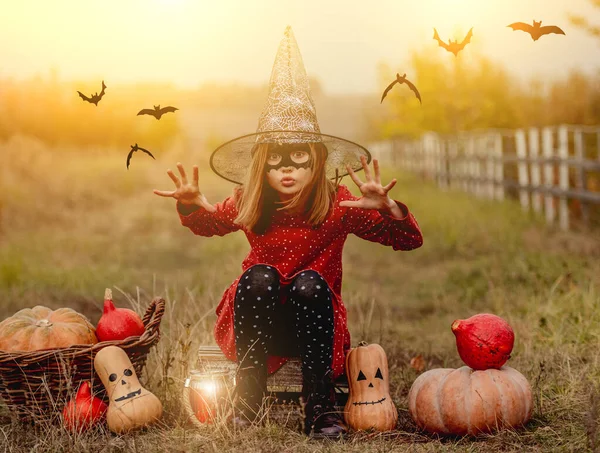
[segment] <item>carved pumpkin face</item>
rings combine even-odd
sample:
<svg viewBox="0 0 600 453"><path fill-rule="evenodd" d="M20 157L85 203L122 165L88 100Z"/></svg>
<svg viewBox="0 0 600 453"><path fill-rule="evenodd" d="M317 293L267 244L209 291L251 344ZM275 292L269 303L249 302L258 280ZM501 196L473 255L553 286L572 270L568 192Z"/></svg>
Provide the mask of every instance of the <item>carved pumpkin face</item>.
<svg viewBox="0 0 600 453"><path fill-rule="evenodd" d="M351 350L346 357L346 369L350 393L345 408L345 418L350 427L356 430L373 428L382 431L393 429L397 420L397 413L389 392L389 377L387 359L382 347L376 344L367 345L361 343L358 347Z"/></svg>
<svg viewBox="0 0 600 453"><path fill-rule="evenodd" d="M350 366L348 372L348 381L352 380L354 388L358 390L359 398L354 398L353 405L359 405L380 404L385 401L388 393L388 378L387 363L384 363L380 354L375 354L366 347L356 348L353 366Z"/></svg>
<svg viewBox="0 0 600 453"><path fill-rule="evenodd" d="M137 397L141 395L141 387L133 367L128 367L120 371L109 373L108 379L111 386L107 391L111 396L111 400L115 402L122 402Z"/></svg>
<svg viewBox="0 0 600 453"><path fill-rule="evenodd" d="M363 386L361 394L366 397L369 394L376 398L384 393L381 391L382 383L384 379L380 367L377 367L377 369L373 376L368 370L367 373L370 377L368 378L360 368L357 378L356 376L357 386ZM385 396L381 396L381 398L364 401L356 401L352 404L358 405L367 404L381 404L386 398Z"/></svg>
<svg viewBox="0 0 600 453"><path fill-rule="evenodd" d="M162 413L162 405L156 396L141 386L133 366L124 350L115 346L107 346L97 353L94 362L95 369L103 383L109 397L109 406L107 416L107 422L110 430L117 433L125 432L146 426L158 420Z"/></svg>

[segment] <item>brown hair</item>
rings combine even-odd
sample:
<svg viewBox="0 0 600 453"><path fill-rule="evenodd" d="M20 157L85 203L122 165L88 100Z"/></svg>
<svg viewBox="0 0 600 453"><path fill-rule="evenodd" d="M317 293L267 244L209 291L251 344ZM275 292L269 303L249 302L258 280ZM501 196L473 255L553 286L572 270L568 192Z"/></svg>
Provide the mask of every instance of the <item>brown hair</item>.
<svg viewBox="0 0 600 453"><path fill-rule="evenodd" d="M314 226L320 225L325 219L334 202L335 184L326 177L325 166L327 155L327 148L321 143L308 143L312 157L311 163L312 175L311 179L292 199L286 202L281 202L275 190L271 188L266 179L265 166L269 149L269 144L259 144L254 151L253 159L244 184L237 189L236 204L238 215L234 222L258 234L264 233L268 228L275 211L293 210L299 206L305 206L305 213L308 223Z"/></svg>

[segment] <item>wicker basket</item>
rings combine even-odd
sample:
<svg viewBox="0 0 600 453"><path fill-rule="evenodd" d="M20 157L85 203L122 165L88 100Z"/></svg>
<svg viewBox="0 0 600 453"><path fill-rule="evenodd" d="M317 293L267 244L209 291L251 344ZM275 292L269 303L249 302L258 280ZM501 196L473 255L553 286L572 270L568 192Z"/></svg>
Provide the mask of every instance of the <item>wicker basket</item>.
<svg viewBox="0 0 600 453"><path fill-rule="evenodd" d="M0 395L14 415L22 422L35 423L53 423L59 421L66 401L74 394L83 380L90 381L95 395L107 401L106 393L101 381L95 372L93 363L96 353L104 347L114 345L125 350L137 373L140 377L150 348L158 342L160 335L159 327L165 308L165 301L161 298L154 298L142 319L146 330L141 336L131 337L125 340L100 342L93 345L79 345L66 348L58 348L27 352L10 352L0 351Z"/></svg>

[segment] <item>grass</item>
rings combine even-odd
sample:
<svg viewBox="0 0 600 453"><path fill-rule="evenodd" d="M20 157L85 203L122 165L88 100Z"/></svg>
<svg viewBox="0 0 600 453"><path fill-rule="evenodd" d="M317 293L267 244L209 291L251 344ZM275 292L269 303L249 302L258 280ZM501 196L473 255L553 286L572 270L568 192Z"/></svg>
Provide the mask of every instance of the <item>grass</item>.
<svg viewBox="0 0 600 453"><path fill-rule="evenodd" d="M600 316L600 243L597 231L568 233L546 228L542 220L523 213L514 201L499 203L476 199L457 192L443 192L411 175L387 168L383 179L400 178L392 197L404 201L414 213L424 233L424 247L410 252L399 252L350 236L345 247L343 295L354 345L361 340L381 343L389 358L392 397L400 413L397 431L383 434L362 433L339 443L311 441L295 431L272 424L236 433L223 424L199 430L187 424L180 398L188 371L194 367L199 344L212 344L214 310L224 289L237 277L248 246L241 232L226 237L198 238L179 225L173 201L152 195L152 188L170 188L172 184L164 171L180 160L189 169L192 163L200 164L201 188L213 204L231 193L231 186L209 172L207 154L193 155L176 146L153 160L137 159L126 172L123 156L111 150L76 151L51 149L29 138L17 138L0 145L5 164L0 169L0 320L20 309L38 304L77 309L96 323L100 316L104 287L112 287L116 304L143 310L154 296L163 296L167 303L160 342L151 353L141 382L162 400L165 410L161 424L146 431L120 437L101 429L75 437L61 428L47 425L28 430L12 422L6 409L0 406L0 443L7 452L233 451L302 452L458 451L463 452L530 451L585 451L599 448ZM533 419L522 429L473 438L440 439L419 432L407 412L407 393L418 373L409 366L410 359L421 353L428 368L462 366L449 328L453 320L488 311L506 318L516 332L516 343L510 365L523 373L534 387L535 403ZM347 177L344 183L357 192Z"/></svg>

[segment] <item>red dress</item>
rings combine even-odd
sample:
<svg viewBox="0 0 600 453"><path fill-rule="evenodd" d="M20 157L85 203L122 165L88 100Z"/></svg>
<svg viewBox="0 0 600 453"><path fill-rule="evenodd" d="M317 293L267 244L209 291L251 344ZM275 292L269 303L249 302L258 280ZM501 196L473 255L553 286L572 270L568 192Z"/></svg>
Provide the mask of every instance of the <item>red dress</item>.
<svg viewBox="0 0 600 453"><path fill-rule="evenodd" d="M237 213L233 196L215 205L217 212L211 213L201 208L188 215L179 214L182 225L187 227L195 234L208 237L215 235L221 236L242 229L252 248L242 263L242 273L252 266L258 264L270 265L278 271L282 289L288 286L297 273L309 269L316 271L325 279L331 289L334 318L333 373L335 377L345 373L345 355L350 346L350 337L347 325L347 313L341 297L342 277L342 249L348 235L352 233L364 239L391 247L395 250L411 250L422 246L422 235L416 220L404 204L396 202L406 216L400 220L380 211L338 206L341 200L358 200L344 185L339 185L333 209L320 228L314 229L299 215L288 215L279 210L274 214L271 227L262 235L256 234L234 223ZM214 329L214 336L225 356L231 360L236 361L235 336L233 322L234 299L239 277L225 291L216 310L217 320ZM288 359L269 355L267 364L269 373L275 372Z"/></svg>

